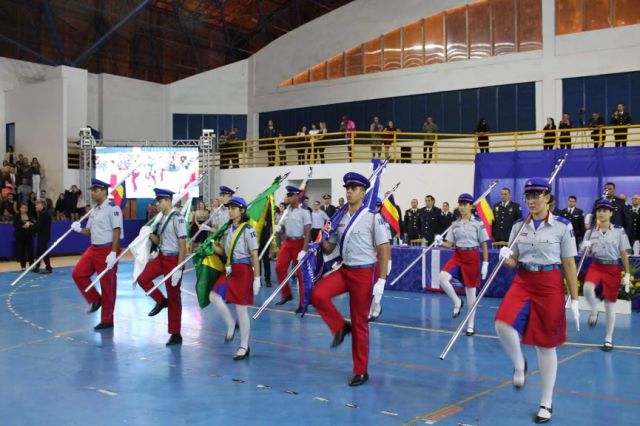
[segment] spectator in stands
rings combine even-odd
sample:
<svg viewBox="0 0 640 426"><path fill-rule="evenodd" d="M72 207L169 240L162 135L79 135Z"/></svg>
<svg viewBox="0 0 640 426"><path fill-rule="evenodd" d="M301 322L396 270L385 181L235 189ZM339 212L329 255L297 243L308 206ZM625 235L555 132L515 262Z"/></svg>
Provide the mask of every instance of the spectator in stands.
<svg viewBox="0 0 640 426"><path fill-rule="evenodd" d="M39 199L43 200L46 204L46 208L49 213L53 215L54 208L53 203L51 199L47 197L47 193L45 190L41 190Z"/></svg>
<svg viewBox="0 0 640 426"><path fill-rule="evenodd" d="M317 150L318 135L320 131L317 125L314 121L311 125L311 128L308 133L309 137L309 144L310 142L309 149L308 157L311 164L315 164L315 158L317 158L316 154Z"/></svg>
<svg viewBox="0 0 640 426"><path fill-rule="evenodd" d="M17 167L13 166L9 168L9 173L7 178L7 182L9 182L14 190L19 185L20 181L18 180L17 173Z"/></svg>
<svg viewBox="0 0 640 426"><path fill-rule="evenodd" d="M551 117L547 117L547 122L543 129L544 133L543 140L543 150L552 150L556 142L556 137L557 139L555 120Z"/></svg>
<svg viewBox="0 0 640 426"><path fill-rule="evenodd" d="M316 146L317 158L319 158L321 163L325 164L325 157L324 153L327 142L323 140L328 132L326 124L327 123L323 121L319 121L319 133L317 137L318 141L316 142Z"/></svg>
<svg viewBox="0 0 640 426"><path fill-rule="evenodd" d="M8 181L6 181L5 180L4 185L2 188L2 198L3 200L6 199L9 193L14 193L14 189L12 184Z"/></svg>
<svg viewBox="0 0 640 426"><path fill-rule="evenodd" d="M345 143L347 147L348 159L349 162L352 162L352 143L351 145L352 138L355 138L356 125L354 121L350 120L348 116L344 115L341 122L339 127L340 131L344 133Z"/></svg>
<svg viewBox="0 0 640 426"><path fill-rule="evenodd" d="M369 131L372 132L376 132L370 135L371 141L371 149L372 157L381 157L382 147L382 134L384 127L379 121L379 117L375 116L372 123L370 124Z"/></svg>
<svg viewBox="0 0 640 426"><path fill-rule="evenodd" d="M19 185L17 189L18 201L21 203L28 203L30 194L32 191L32 189L28 182L28 178L27 177L23 177L21 181L21 185Z"/></svg>
<svg viewBox="0 0 640 426"><path fill-rule="evenodd" d="M272 140L267 140L260 142L259 149L263 151L268 151L268 166L274 166L275 150L275 145L277 136L278 138L282 134L276 129L272 120L268 120L267 126L263 132L263 138Z"/></svg>
<svg viewBox="0 0 640 426"><path fill-rule="evenodd" d="M298 164L300 165L305 164L306 160L306 153L308 144L307 139L307 127L303 125L300 130L297 134L298 137L295 142L295 148L298 153Z"/></svg>
<svg viewBox="0 0 640 426"><path fill-rule="evenodd" d="M438 133L438 125L434 122L432 117L426 117L426 120L423 124L422 128L422 132L427 134L424 139L423 165L431 162L433 146L434 146L435 138L434 134Z"/></svg>
<svg viewBox="0 0 640 426"><path fill-rule="evenodd" d="M238 128L234 127L228 134L226 139L227 143L228 150L228 157L232 168L239 168L239 154L242 150L242 146L237 142L238 136Z"/></svg>
<svg viewBox="0 0 640 426"><path fill-rule="evenodd" d="M393 143L395 139L397 133L402 131L394 124L393 120L389 120L384 130L385 136L383 140L384 149L385 153L385 159L389 154L389 148ZM400 161L397 158L396 161Z"/></svg>
<svg viewBox="0 0 640 426"><path fill-rule="evenodd" d="M31 172L32 186L34 192L39 193L40 189L42 170L41 166L37 158L35 156L31 162L30 168Z"/></svg>
<svg viewBox="0 0 640 426"><path fill-rule="evenodd" d="M38 199L36 203L37 218L34 225L34 232L37 236L36 259L40 258L41 255L44 254L47 249L48 244L51 238L51 226L52 220L50 212L49 212L46 200ZM52 273L52 268L50 262L49 255L44 257L45 270L44 273ZM34 267L33 272L39 273L40 261Z"/></svg>
<svg viewBox="0 0 640 426"><path fill-rule="evenodd" d="M193 249L196 249L201 243L205 241L209 234L206 229L198 233L200 228L208 222L210 217L210 213L203 201L199 201L197 210L192 213L190 233L188 234L193 238L192 243ZM198 234L194 239L197 232Z"/></svg>
<svg viewBox="0 0 640 426"><path fill-rule="evenodd" d="M64 220L66 219L65 212L66 211L65 204L65 197L64 193L60 193L55 205L55 216L56 220Z"/></svg>
<svg viewBox="0 0 640 426"><path fill-rule="evenodd" d="M278 155L279 159L278 164L280 165L284 165L287 163L286 148L286 139L285 141L284 136L282 133L278 133L278 138L277 142L278 150Z"/></svg>
<svg viewBox="0 0 640 426"><path fill-rule="evenodd" d="M28 200L28 204L29 214L30 216L35 218L36 216L36 206L37 196L35 192L31 192L29 195Z"/></svg>
<svg viewBox="0 0 640 426"><path fill-rule="evenodd" d="M569 113L563 113L562 119L558 127L559 130L566 129L559 132L559 145L560 149L571 149L571 133L568 129L572 129L572 124Z"/></svg>
<svg viewBox="0 0 640 426"><path fill-rule="evenodd" d="M631 118L629 114L625 109L624 104L620 103L616 106L616 111L612 115L612 119L611 124L615 126L627 126L632 124ZM628 130L627 127L622 127L620 128L615 128L613 132L616 140L615 145L617 147L626 147L627 139L627 134Z"/></svg>
<svg viewBox="0 0 640 426"><path fill-rule="evenodd" d="M19 204L19 212L14 217L13 223L14 229L14 236L16 245L15 249L16 259L20 264L22 272L26 269L27 262L31 265L33 261L33 227L35 220L28 212L28 204L24 202Z"/></svg>
<svg viewBox="0 0 640 426"><path fill-rule="evenodd" d="M599 112L593 112L591 119L589 123L589 128L592 128L593 130L591 134L591 137L594 143L594 148L603 147L605 143L605 133L603 130L605 123Z"/></svg>
<svg viewBox="0 0 640 426"><path fill-rule="evenodd" d="M453 218L453 214L450 210L450 206L448 202L443 202L442 207L442 216L441 220L442 226L442 232L443 232L450 226L454 219Z"/></svg>
<svg viewBox="0 0 640 426"><path fill-rule="evenodd" d="M80 209L78 208L78 204L80 197L82 193L76 185L72 185L69 190L65 190L65 214L66 218L70 218L70 220L77 221L79 218Z"/></svg>
<svg viewBox="0 0 640 426"><path fill-rule="evenodd" d="M9 145L7 147L4 159L10 165L14 165L15 163L15 157L14 150L13 146Z"/></svg>
<svg viewBox="0 0 640 426"><path fill-rule="evenodd" d="M17 214L17 205L14 193L10 191L2 202L2 217L3 221L8 222L12 222Z"/></svg>
<svg viewBox="0 0 640 426"><path fill-rule="evenodd" d="M476 133L477 141L480 153L489 152L489 140L488 133L491 131L487 122L486 119L481 117L476 128Z"/></svg>

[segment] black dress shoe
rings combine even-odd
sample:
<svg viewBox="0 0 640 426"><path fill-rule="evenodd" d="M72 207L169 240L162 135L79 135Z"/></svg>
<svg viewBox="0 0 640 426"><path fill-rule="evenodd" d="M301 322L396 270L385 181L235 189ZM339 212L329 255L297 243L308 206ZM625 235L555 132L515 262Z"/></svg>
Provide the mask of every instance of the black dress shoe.
<svg viewBox="0 0 640 426"><path fill-rule="evenodd" d="M29 272L36 273L40 273L40 269L38 268L34 268Z"/></svg>
<svg viewBox="0 0 640 426"><path fill-rule="evenodd" d="M349 385L350 386L354 387L355 386L359 386L365 383L369 378L368 373L364 373L366 374L360 374L354 375L352 379L350 380Z"/></svg>
<svg viewBox="0 0 640 426"><path fill-rule="evenodd" d="M156 304L148 314L149 317L152 317L158 314L165 308L168 306L167 300L166 298L161 302Z"/></svg>
<svg viewBox="0 0 640 426"><path fill-rule="evenodd" d="M515 374L516 370L514 368L513 372L512 383L514 387L518 390L522 389L526 384L526 376L528 369L528 363L526 358L525 357L524 368L524 379L522 383L516 383L515 378Z"/></svg>
<svg viewBox="0 0 640 426"><path fill-rule="evenodd" d="M454 310L452 314L452 318L455 318L459 316L464 305L464 299L459 299L461 300L461 304L459 308L455 309L454 307Z"/></svg>
<svg viewBox="0 0 640 426"><path fill-rule="evenodd" d="M540 423L545 423L551 420L552 408L553 407L548 407L540 406L540 410L541 409L548 411L549 415L549 417L542 417L538 415L534 418L534 422L539 424Z"/></svg>
<svg viewBox="0 0 640 426"><path fill-rule="evenodd" d="M265 283L265 287L272 287L272 284L270 280L266 280Z"/></svg>
<svg viewBox="0 0 640 426"><path fill-rule="evenodd" d="M180 333L176 333L178 334L171 334L170 338L169 339L166 343L166 346L179 345L183 344L182 343L182 337Z"/></svg>
<svg viewBox="0 0 640 426"><path fill-rule="evenodd" d="M52 272L52 268L48 268L42 271L41 270L41 274L51 274Z"/></svg>
<svg viewBox="0 0 640 426"><path fill-rule="evenodd" d="M94 327L94 330L97 330L110 329L114 327L114 324L112 323L103 323L101 322Z"/></svg>
<svg viewBox="0 0 640 426"><path fill-rule="evenodd" d="M87 315L88 314L92 313L100 309L101 305L101 300L99 299L98 301L94 302L90 305L90 309L87 311Z"/></svg>
<svg viewBox="0 0 640 426"><path fill-rule="evenodd" d="M605 341L601 348L602 351L609 352L613 350L614 346L612 343L613 342Z"/></svg>
<svg viewBox="0 0 640 426"><path fill-rule="evenodd" d="M334 338L331 344L330 348L335 348L341 344L347 334L351 333L351 325L349 322L345 322L345 324L342 329L335 333Z"/></svg>
<svg viewBox="0 0 640 426"><path fill-rule="evenodd" d="M295 312L296 314L300 314L303 313L304 310L302 306L299 306L296 310Z"/></svg>
<svg viewBox="0 0 640 426"><path fill-rule="evenodd" d="M293 298L290 294L289 296L283 297L275 304L278 305L282 305L288 302L293 300Z"/></svg>
<svg viewBox="0 0 640 426"><path fill-rule="evenodd" d="M225 343L231 342L234 339L236 330L240 329L239 328L239 326L236 322L232 335L231 333L231 336L227 335L225 335L225 340L224 338Z"/></svg>
<svg viewBox="0 0 640 426"><path fill-rule="evenodd" d="M247 347L245 353L242 355L237 355L239 354L234 355L233 360L236 361L242 360L249 357L250 355L250 347ZM244 349L242 346L240 349Z"/></svg>

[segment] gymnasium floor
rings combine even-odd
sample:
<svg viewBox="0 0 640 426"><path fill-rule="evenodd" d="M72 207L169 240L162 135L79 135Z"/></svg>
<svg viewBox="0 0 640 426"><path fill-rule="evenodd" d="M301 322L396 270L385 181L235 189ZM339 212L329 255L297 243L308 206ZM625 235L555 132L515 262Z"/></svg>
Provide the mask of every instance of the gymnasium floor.
<svg viewBox="0 0 640 426"><path fill-rule="evenodd" d="M339 349L330 351L331 334L313 310L303 319L289 312L296 307L291 302L282 309L269 309L258 321L252 321L251 357L239 363L231 360L240 340L223 344L224 326L211 307L200 311L193 296L183 293L183 347L166 348L166 311L153 318L146 317L154 302L139 289L132 291L130 283L131 262L121 263L114 331L93 332L100 313L85 315L87 306L70 278L70 267L57 267L52 275L30 274L15 287L9 287L18 272L0 273L0 419L1 425L197 425L261 425L278 424L342 425L355 424L384 425L419 424L458 425L530 425L539 401L539 376L534 348L524 347L530 370L526 388L515 392L510 383L512 367L495 336L492 320L500 300L484 299L476 320L477 336L461 336L444 362L438 358L458 322L450 317L451 305L446 296L386 291L383 301L383 316L370 327L370 382L356 389L346 386L352 368L349 337ZM609 425L639 424L640 411L640 314L619 315L614 340L617 348L609 354L599 350L604 334L604 315L595 330L588 327L584 310L580 334L570 322L568 330L569 343L558 349L559 365L552 424ZM193 271L185 275L185 289L192 290L195 277ZM343 296L335 301L344 313L347 299ZM257 301L263 301L272 289L262 289Z"/></svg>

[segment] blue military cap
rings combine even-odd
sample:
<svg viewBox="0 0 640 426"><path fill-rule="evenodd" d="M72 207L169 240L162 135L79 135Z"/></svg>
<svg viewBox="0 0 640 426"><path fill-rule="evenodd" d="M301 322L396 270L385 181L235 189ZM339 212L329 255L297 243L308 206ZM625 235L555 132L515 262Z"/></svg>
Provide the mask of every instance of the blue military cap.
<svg viewBox="0 0 640 426"><path fill-rule="evenodd" d="M238 207L247 208L247 204L245 200L241 197L237 196L234 196L230 198L230 200L226 203L226 207L231 207L233 206Z"/></svg>
<svg viewBox="0 0 640 426"><path fill-rule="evenodd" d="M545 178L531 178L526 181L524 188L524 192L542 192L551 190L548 180Z"/></svg>
<svg viewBox="0 0 640 426"><path fill-rule="evenodd" d="M106 190L110 187L110 184L109 184L105 182L94 178L95 179L91 179L91 184L90 188L98 188Z"/></svg>
<svg viewBox="0 0 640 426"><path fill-rule="evenodd" d="M227 194L232 195L236 192L234 190L226 186L223 185L219 187L219 193L222 194Z"/></svg>
<svg viewBox="0 0 640 426"><path fill-rule="evenodd" d="M615 208L612 202L606 199L601 199L596 202L596 207L595 205L596 210L605 208L607 209L614 210Z"/></svg>
<svg viewBox="0 0 640 426"><path fill-rule="evenodd" d="M376 197L376 203L377 205L381 205L382 204L382 200L378 197Z"/></svg>
<svg viewBox="0 0 640 426"><path fill-rule="evenodd" d="M156 198L172 198L175 193L175 192L165 189L158 188L154 188L153 190Z"/></svg>
<svg viewBox="0 0 640 426"><path fill-rule="evenodd" d="M286 188L287 194L298 194L301 192L299 188L296 187L291 185L287 185Z"/></svg>
<svg viewBox="0 0 640 426"><path fill-rule="evenodd" d="M467 193L463 193L459 195L458 199L458 203L466 202L471 203L474 201L473 196Z"/></svg>
<svg viewBox="0 0 640 426"><path fill-rule="evenodd" d="M352 186L361 186L367 189L370 187L370 183L367 178L357 173L353 172L348 172L350 173L345 174L343 178L344 183L343 187Z"/></svg>

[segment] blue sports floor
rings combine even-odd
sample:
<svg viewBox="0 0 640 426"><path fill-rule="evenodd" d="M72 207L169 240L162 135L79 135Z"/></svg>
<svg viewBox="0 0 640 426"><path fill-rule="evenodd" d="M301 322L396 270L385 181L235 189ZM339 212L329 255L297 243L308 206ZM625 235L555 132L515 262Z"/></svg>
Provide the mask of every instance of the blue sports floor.
<svg viewBox="0 0 640 426"><path fill-rule="evenodd" d="M518 392L510 385L512 367L493 331L493 317L500 300L484 299L479 309L474 337L461 336L445 361L438 358L459 320L451 319L451 302L443 295L385 292L382 315L370 328L370 382L356 389L347 386L352 366L349 337L336 351L328 349L333 336L313 310L303 320L292 313L294 302L268 311L257 321L252 320L251 357L238 363L232 360L240 339L224 345L225 326L211 307L200 311L193 296L183 293L183 347L166 348L166 311L151 319L146 315L154 304L139 288L132 292L130 282L131 262L120 266L114 331L93 332L100 313L85 315L87 306L71 279L70 268L56 268L52 275L30 274L13 289L9 285L18 273L0 273L0 425L296 425L400 425L404 424L471 425L528 425L537 410L540 389L535 349L524 347L530 369L526 388ZM569 323L569 343L558 349L560 363L555 393L552 425L632 425L640 423L640 314L618 315L614 343L617 349L607 354L598 349L604 338L604 314L595 330L586 326L587 312L582 312L582 332ZM192 290L195 277L193 271L185 275L184 288ZM344 313L347 299L345 295L335 300ZM273 289L263 288L257 302L261 302Z"/></svg>

